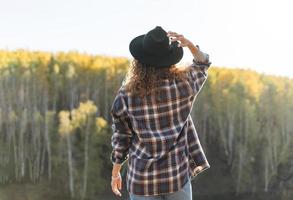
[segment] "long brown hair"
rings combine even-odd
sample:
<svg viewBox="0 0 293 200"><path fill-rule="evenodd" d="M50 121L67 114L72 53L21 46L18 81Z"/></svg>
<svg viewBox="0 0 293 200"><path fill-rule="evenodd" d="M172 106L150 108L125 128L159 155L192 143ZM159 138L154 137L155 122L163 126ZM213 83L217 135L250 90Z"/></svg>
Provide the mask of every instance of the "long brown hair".
<svg viewBox="0 0 293 200"><path fill-rule="evenodd" d="M173 80L171 79L179 80L186 79L187 73L190 69L189 67L178 67L175 65L168 67L160 68L146 65L141 63L137 60L133 59L123 82L126 90L127 91L134 95L142 97L150 94L158 89L164 79Z"/></svg>

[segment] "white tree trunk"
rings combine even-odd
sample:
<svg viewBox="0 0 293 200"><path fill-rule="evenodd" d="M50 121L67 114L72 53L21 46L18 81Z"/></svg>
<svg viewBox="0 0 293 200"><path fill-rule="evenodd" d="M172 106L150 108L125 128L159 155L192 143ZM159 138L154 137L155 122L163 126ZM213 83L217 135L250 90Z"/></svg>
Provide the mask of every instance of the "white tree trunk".
<svg viewBox="0 0 293 200"><path fill-rule="evenodd" d="M69 183L70 197L74 198L75 196L74 182L73 173L73 168L72 157L71 142L71 138L70 134L66 136L67 146L68 163L69 175Z"/></svg>
<svg viewBox="0 0 293 200"><path fill-rule="evenodd" d="M82 198L81 198L82 200L85 199L86 195L87 186L87 182L88 166L88 157L89 141L89 136L90 124L90 120L92 119L87 119L85 131L85 142L84 159L84 168L83 183Z"/></svg>

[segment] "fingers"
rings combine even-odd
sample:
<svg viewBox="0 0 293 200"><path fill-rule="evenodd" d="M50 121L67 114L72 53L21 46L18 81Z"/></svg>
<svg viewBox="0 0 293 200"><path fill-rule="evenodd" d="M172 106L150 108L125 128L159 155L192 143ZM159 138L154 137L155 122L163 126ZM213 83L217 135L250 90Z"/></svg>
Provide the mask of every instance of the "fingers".
<svg viewBox="0 0 293 200"><path fill-rule="evenodd" d="M167 35L169 37L170 37L171 42L176 41L177 41L181 42L185 39L183 35L179 34L178 33L169 31ZM180 47L179 43L178 46L179 47Z"/></svg>
<svg viewBox="0 0 293 200"><path fill-rule="evenodd" d="M178 41L178 45L176 46L180 47L184 47L187 46L188 42L188 40L181 34L175 33L177 32L168 31L167 34L168 37L170 37L171 42Z"/></svg>
<svg viewBox="0 0 293 200"><path fill-rule="evenodd" d="M119 179L117 183L117 181L111 182L112 190L114 194L118 196L122 196L121 192L117 189L120 189L120 191L122 187L121 178L120 181Z"/></svg>
<svg viewBox="0 0 293 200"><path fill-rule="evenodd" d="M178 34L175 32L169 31L168 30L167 35L169 35Z"/></svg>
<svg viewBox="0 0 293 200"><path fill-rule="evenodd" d="M114 191L115 195L120 196L122 196L120 192L117 188L118 187L114 188L113 193Z"/></svg>
<svg viewBox="0 0 293 200"><path fill-rule="evenodd" d="M196 173L197 172L200 172L201 171L203 167L201 166L199 166L195 168Z"/></svg>
<svg viewBox="0 0 293 200"><path fill-rule="evenodd" d="M169 39L173 42L174 41L178 41L180 39L178 38L171 38Z"/></svg>
<svg viewBox="0 0 293 200"><path fill-rule="evenodd" d="M184 44L184 38L183 37L179 37L175 38L177 37L174 38L170 37L171 42L178 41L178 45L176 46L181 47L185 46L184 45L183 42Z"/></svg>
<svg viewBox="0 0 293 200"><path fill-rule="evenodd" d="M168 30L167 35L175 36L180 35L178 33L170 31L169 32Z"/></svg>
<svg viewBox="0 0 293 200"><path fill-rule="evenodd" d="M179 38L184 36L181 34L175 33L177 32L168 31L167 34L168 37L179 37Z"/></svg>
<svg viewBox="0 0 293 200"><path fill-rule="evenodd" d="M184 37L182 36L178 36L180 37L170 37L170 39L172 42L175 41L183 41L184 39Z"/></svg>
<svg viewBox="0 0 293 200"><path fill-rule="evenodd" d="M118 183L118 187L120 191L122 188L122 183L121 178L119 182Z"/></svg>

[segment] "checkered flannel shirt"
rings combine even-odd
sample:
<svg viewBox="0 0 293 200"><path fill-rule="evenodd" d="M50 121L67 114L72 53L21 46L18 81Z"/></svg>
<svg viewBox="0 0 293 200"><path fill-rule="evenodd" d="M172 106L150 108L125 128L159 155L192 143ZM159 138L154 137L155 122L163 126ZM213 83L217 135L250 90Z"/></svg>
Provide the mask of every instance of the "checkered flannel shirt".
<svg viewBox="0 0 293 200"><path fill-rule="evenodd" d="M124 90L123 83L118 91L111 108L113 134L111 138L111 144L113 148L110 158L113 164L117 163L122 164L128 160L128 165L126 179L127 187L127 191L133 194L147 196L173 193L181 189L188 180L194 178L200 173L209 168L210 166L200 142L192 119L190 113L192 109L194 100L204 84L208 75L207 70L210 66L209 55L199 50L192 60L186 81L171 80L164 80L157 99L152 94L142 98L130 95ZM194 171L197 166L202 166L202 169Z"/></svg>

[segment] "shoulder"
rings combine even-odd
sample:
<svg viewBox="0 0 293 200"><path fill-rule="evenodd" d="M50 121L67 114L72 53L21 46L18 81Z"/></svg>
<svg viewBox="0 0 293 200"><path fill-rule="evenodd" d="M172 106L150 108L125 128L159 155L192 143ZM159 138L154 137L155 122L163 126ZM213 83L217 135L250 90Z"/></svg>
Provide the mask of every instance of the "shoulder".
<svg viewBox="0 0 293 200"><path fill-rule="evenodd" d="M124 87L122 86L121 86L116 93L116 95L113 102L111 109L111 113L113 114L120 115L127 110L127 109L126 92Z"/></svg>

